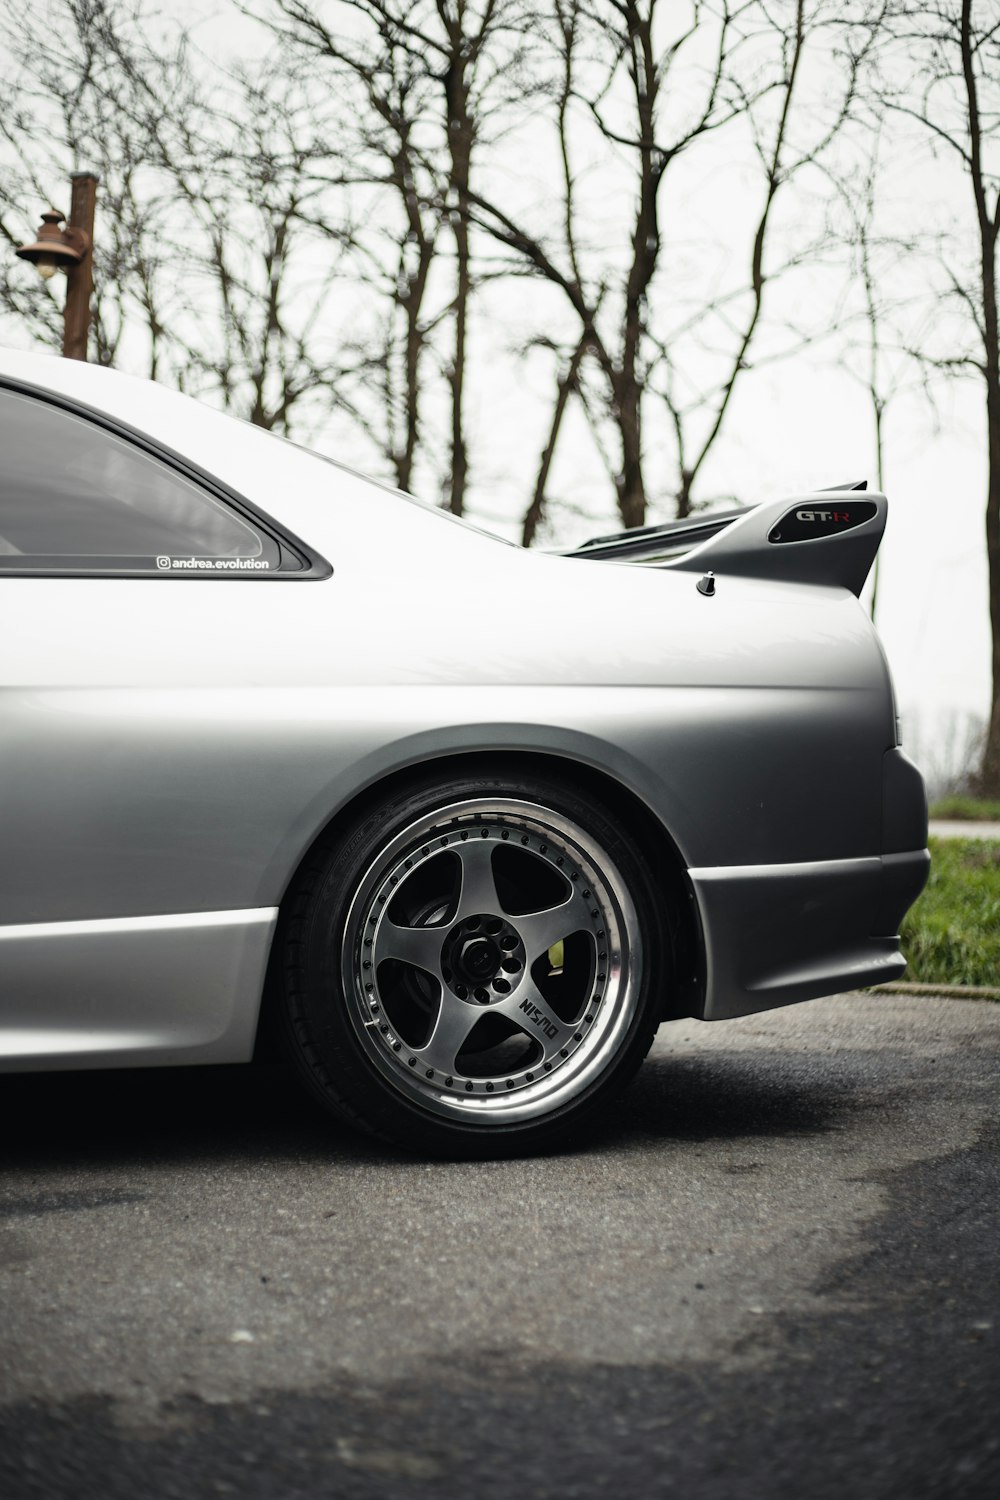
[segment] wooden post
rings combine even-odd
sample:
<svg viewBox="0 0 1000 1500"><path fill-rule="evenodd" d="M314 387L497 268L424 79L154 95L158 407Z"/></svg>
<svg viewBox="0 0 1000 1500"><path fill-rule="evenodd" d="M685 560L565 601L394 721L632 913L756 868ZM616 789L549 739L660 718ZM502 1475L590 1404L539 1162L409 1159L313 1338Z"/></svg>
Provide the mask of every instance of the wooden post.
<svg viewBox="0 0 1000 1500"><path fill-rule="evenodd" d="M63 357L87 361L93 282L93 236L98 176L89 172L72 173L72 191L70 212L67 224L67 230L81 230L86 236L86 248L81 260L66 271L67 287L64 318Z"/></svg>

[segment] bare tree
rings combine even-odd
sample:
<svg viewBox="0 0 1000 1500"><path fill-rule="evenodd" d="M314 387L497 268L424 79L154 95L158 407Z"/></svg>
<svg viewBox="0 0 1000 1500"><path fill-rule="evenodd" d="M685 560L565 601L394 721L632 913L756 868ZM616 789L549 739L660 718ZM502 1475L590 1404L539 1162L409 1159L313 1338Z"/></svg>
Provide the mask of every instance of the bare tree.
<svg viewBox="0 0 1000 1500"><path fill-rule="evenodd" d="M194 51L181 32L158 27L141 0L55 0L57 17L15 0L5 18L5 39L15 67L1 85L19 107L4 111L0 129L10 167L0 194L3 233L10 243L20 237L24 206L58 193L75 161L85 162L102 176L95 254L95 354L102 364L120 361L192 393L213 394L226 409L268 428L289 432L300 407L314 417L341 401L339 350L324 346L316 328L336 281L350 237L341 232L338 256L330 224L317 231L312 221L328 184L317 179L316 162L329 150L316 132L316 102L306 82L270 65L222 73ZM27 268L8 266L0 298L47 341L55 335L54 307L25 288Z"/></svg>
<svg viewBox="0 0 1000 1500"><path fill-rule="evenodd" d="M716 65L703 84L702 95L685 127L666 145L658 132L658 103L696 30L703 7L695 3L687 26L659 53L653 44L658 0L602 0L582 7L571 0L552 0L545 36L557 62L555 123L562 183L559 231L549 234L514 218L499 202L474 194L470 208L476 220L562 294L580 323L576 347L596 360L606 383L605 411L615 426L618 443L614 477L618 509L625 526L640 525L646 516L646 486L643 468L642 420L649 290L659 261L659 195L668 166L698 138L733 118L737 107L728 94L726 66L737 41L732 14L724 4L719 24ZM576 211L577 175L574 163L573 109L581 105L603 140L628 157L637 191L624 272L613 278L606 268L587 274L582 238L586 238ZM620 127L608 118L621 73L625 73L625 118ZM556 436L565 406L561 381L555 409ZM614 300L615 312L599 318L599 309ZM617 281L615 298L606 297L611 279Z"/></svg>
<svg viewBox="0 0 1000 1500"><path fill-rule="evenodd" d="M932 246L941 248L936 267L942 308L950 308L953 316L938 315L933 332L915 353L934 375L979 380L985 398L988 462L986 525L992 643L992 692L988 727L980 774L981 790L992 796L1000 795L1000 341L998 337L997 243L1000 236L1000 20L990 0L895 0L883 40L884 105L921 134L942 162L947 162L965 184L973 230L971 240L964 225L943 241L936 234Z"/></svg>
<svg viewBox="0 0 1000 1500"><path fill-rule="evenodd" d="M879 113L860 130L860 150L848 152L827 174L834 193L826 233L832 256L846 255L845 271L850 281L854 305L838 309L837 365L861 384L870 407L877 487L885 490L888 415L891 407L914 388L914 309L910 283L917 277L918 243L911 234L901 233L898 220L891 234L881 227L887 186L883 170L886 131L884 117ZM874 622L879 602L880 555L874 562L870 612Z"/></svg>
<svg viewBox="0 0 1000 1500"><path fill-rule="evenodd" d="M156 375L167 295L155 247L163 229L163 189L144 173L144 153L123 112L105 106L113 88L108 40L112 12L98 0L62 0L44 20L33 5L13 0L0 25L0 42L8 63L0 82L0 145L4 158L0 181L0 232L8 244L15 247L34 229L39 210L51 203L65 209L69 172L78 166L96 170L101 177L101 208L95 258L97 267L93 353L99 363L114 363L128 321L144 316L149 332L149 373ZM0 303L43 342L58 346L60 337L59 280L41 287L30 269L6 256L0 276Z"/></svg>
<svg viewBox="0 0 1000 1500"><path fill-rule="evenodd" d="M861 80L878 34L884 3L828 4L823 0L794 0L780 25L768 8L755 21L769 30L778 60L765 86L758 85L756 97L746 97L743 117L750 131L761 182L760 202L750 240L746 282L717 301L709 298L682 327L685 335L693 333L719 347L721 373L714 388L691 391L690 384L673 354L676 332L661 341L661 394L676 436L678 479L676 502L678 516L689 515L694 503L694 489L721 436L737 388L753 366L752 349L760 329L769 285L802 266L816 265L830 253L829 231L818 225L812 238L796 245L786 225L776 226L778 203L798 176L824 170L825 160L857 112ZM818 59L826 83L818 100L815 79L811 87L803 80L809 63ZM780 357L799 352L814 336L809 334L786 345ZM782 240L780 256L773 255L770 242L777 236ZM826 317L828 333L833 323L831 307Z"/></svg>
<svg viewBox="0 0 1000 1500"><path fill-rule="evenodd" d="M760 325L766 285L781 269L765 261L776 201L793 177L827 150L853 109L860 54L871 40L859 27L841 51L834 102L809 114L810 128L796 128L804 53L811 44L824 45L844 10L823 0L792 0L777 16L756 0L693 0L680 19L651 0L550 0L544 37L555 62L551 86L561 185L559 227L539 226L482 193L471 194L472 218L560 294L578 326L563 355L550 437L541 462L547 474L571 390L581 392L581 365L591 362L602 372L603 401L583 403L590 416L614 429L613 479L619 513L626 527L646 519L648 494L642 418L650 393L660 396L675 434L677 471L673 494L678 515L690 512L695 484L718 441ZM724 131L742 131L763 180L762 202L752 238L746 291L719 296L704 292L693 315L681 312L675 286L663 272L665 188L672 170ZM594 261L578 203L581 113L604 150L631 174L634 195L624 255ZM696 389L674 353L674 338L712 324L712 338L729 344L725 371L711 390ZM532 534L544 504L537 486L528 515ZM873 7L862 5L858 15L870 20Z"/></svg>
<svg viewBox="0 0 1000 1500"><path fill-rule="evenodd" d="M302 0L261 0L256 9L292 46L328 60L335 76L351 75L363 84L370 120L364 143L369 179L393 186L400 200L403 226L397 299L406 323L406 380L403 406L410 450L396 470L400 484L409 483L422 392L418 369L431 329L440 326L441 314L428 312L432 263L441 261L441 231L446 230L454 249L446 311L453 337L443 371L450 391L449 458L444 484L447 507L459 516L465 510L469 479L469 452L465 413L469 363L470 315L477 284L469 209L478 151L488 134L486 122L517 87L522 0L332 0L321 6Z"/></svg>
<svg viewBox="0 0 1000 1500"><path fill-rule="evenodd" d="M876 261L878 246L874 231L880 136L876 130L870 161L861 183L860 200L849 200L849 233L854 255L854 272L863 293L863 321L867 355L864 383L872 415L877 489L885 491L885 454L884 431L887 407L894 394L898 394L899 383L887 380L885 372L884 301L880 288ZM876 621L879 583L879 558L877 554L874 565L870 610L872 621Z"/></svg>
<svg viewBox="0 0 1000 1500"><path fill-rule="evenodd" d="M337 186L362 190L369 205L387 192L393 203L387 214L374 214L357 234L356 276L374 288L378 334L365 333L351 348L356 358L353 375L375 398L357 403L367 430L388 463L398 486L411 488L422 437L422 412L431 335L439 319L430 303L431 274L436 261L441 224L434 179L426 164L425 121L436 105L439 85L426 59L399 27L392 7L362 3L318 7L303 0L263 0L254 11L283 42L286 67L294 69L303 56L311 60L329 95L337 100L338 136L328 167Z"/></svg>

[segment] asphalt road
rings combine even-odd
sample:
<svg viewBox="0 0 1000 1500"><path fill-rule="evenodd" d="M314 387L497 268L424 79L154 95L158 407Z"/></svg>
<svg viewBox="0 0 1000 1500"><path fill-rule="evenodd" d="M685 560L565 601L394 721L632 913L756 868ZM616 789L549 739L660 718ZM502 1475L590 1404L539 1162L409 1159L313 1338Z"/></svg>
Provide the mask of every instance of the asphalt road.
<svg viewBox="0 0 1000 1500"><path fill-rule="evenodd" d="M743 1022L665 1027L641 1075L598 1135L573 1154L498 1164L433 1164L392 1154L325 1123L274 1068L6 1078L0 1091L4 1164L0 1177L0 1492L5 1500L230 1496L291 1500L366 1497L681 1497L686 1500L989 1496L1000 1494L1000 1176L997 1096L1000 1006L883 995L822 1001Z"/></svg>

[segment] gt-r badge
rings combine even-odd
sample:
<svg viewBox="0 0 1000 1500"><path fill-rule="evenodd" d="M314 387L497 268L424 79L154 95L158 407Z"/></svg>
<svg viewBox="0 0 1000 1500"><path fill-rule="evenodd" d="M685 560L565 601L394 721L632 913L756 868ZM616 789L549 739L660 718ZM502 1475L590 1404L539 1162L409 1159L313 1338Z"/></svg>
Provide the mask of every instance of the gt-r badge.
<svg viewBox="0 0 1000 1500"><path fill-rule="evenodd" d="M846 508L800 506L786 512L771 530L768 539L772 543L811 541L852 530L873 518L877 513L877 507L870 501L853 502Z"/></svg>

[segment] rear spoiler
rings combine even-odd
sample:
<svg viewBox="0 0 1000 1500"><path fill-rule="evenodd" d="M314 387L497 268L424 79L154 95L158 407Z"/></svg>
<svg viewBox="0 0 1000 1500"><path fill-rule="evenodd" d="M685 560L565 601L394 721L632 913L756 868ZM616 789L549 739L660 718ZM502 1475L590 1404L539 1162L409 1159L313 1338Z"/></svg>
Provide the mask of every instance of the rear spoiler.
<svg viewBox="0 0 1000 1500"><path fill-rule="evenodd" d="M708 539L749 511L750 507L742 506L731 510L700 515L662 524L637 528L588 540L566 555L620 560L641 559L646 561L663 560L682 554L701 542Z"/></svg>
<svg viewBox="0 0 1000 1500"><path fill-rule="evenodd" d="M767 503L593 539L567 555L669 568L673 570L784 581L836 585L860 594L884 533L888 505L883 494L868 492L866 480Z"/></svg>

